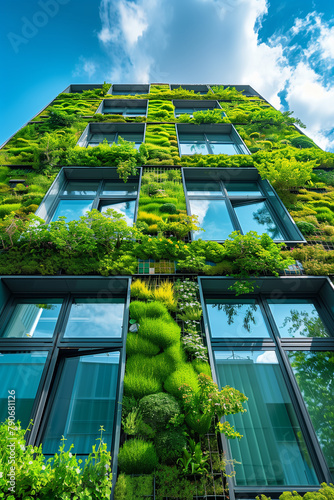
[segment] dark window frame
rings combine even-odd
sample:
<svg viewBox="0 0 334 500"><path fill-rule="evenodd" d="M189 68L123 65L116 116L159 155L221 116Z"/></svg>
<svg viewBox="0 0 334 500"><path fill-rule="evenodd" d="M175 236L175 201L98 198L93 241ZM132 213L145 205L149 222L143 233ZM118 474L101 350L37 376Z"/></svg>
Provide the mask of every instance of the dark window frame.
<svg viewBox="0 0 334 500"><path fill-rule="evenodd" d="M95 113L95 114L99 113L104 114L115 114L127 117L131 117L140 116L146 117L148 110L148 99L104 99L100 104ZM133 115L127 113L128 110L131 111L131 109L135 109L138 108L145 108L145 113L139 115L137 114ZM121 109L125 109L125 114L124 111L121 113L109 112L111 113L105 111L110 107L118 107Z"/></svg>
<svg viewBox="0 0 334 500"><path fill-rule="evenodd" d="M118 138L123 136L123 134L137 134L142 136L142 141L128 141L131 142L135 142L135 145L139 147L145 141L146 123L142 123L106 122L92 122L88 124L78 140L77 146L88 148L86 147L95 147L90 144L95 141L91 140L94 135L99 134L115 134L115 140L111 141L108 141L108 145L117 144ZM102 141L96 143L96 145L102 144Z"/></svg>
<svg viewBox="0 0 334 500"><path fill-rule="evenodd" d="M260 202L264 202L274 222L284 239L274 239L278 242L284 242L289 245L306 242L302 234L281 201L276 192L269 182L261 178L256 168L251 167L225 168L217 168L213 169L188 167L182 169L182 177L187 209L187 213L191 216L191 211L190 200L224 200L230 219L235 231L239 231L244 234L236 213L234 207L241 203L246 204ZM256 183L262 195L257 195L233 196L233 194L228 194L225 184L231 182L239 182L240 184L249 182ZM214 195L188 195L187 182L200 181L204 186L206 181L211 183L213 182L219 184L220 190ZM219 239L214 241L222 242L226 240ZM286 218L282 221L282 213Z"/></svg>
<svg viewBox="0 0 334 500"><path fill-rule="evenodd" d="M5 304L1 304L1 323L4 329L14 308L17 299L32 298L64 298L55 329L55 335L51 338L24 339L20 338L0 338L0 352L7 353L14 353L39 351L48 353L31 412L29 418L34 420L34 425L31 430L26 436L27 444L38 445L43 441L42 437L47 424L61 371L61 364L66 358L73 357L86 356L108 352L119 352L119 358L114 419L111 447L112 463L112 472L116 477L119 442L121 427L121 405L117 403L122 400L125 365L125 348L128 322L129 318L130 288L131 277L98 278L94 277L18 277L6 276L0 278L0 297ZM74 296L84 298L91 297L102 298L122 297L124 301L124 311L120 337L114 338L90 338L84 339L74 338L64 339L63 335ZM22 292L29 289L33 291Z"/></svg>
<svg viewBox="0 0 334 500"><path fill-rule="evenodd" d="M138 168L139 176L131 176L127 179L129 183L133 182L138 183L137 194L113 194L111 195L103 194L103 190L106 183L112 182L125 188L128 184L124 183L118 176L116 168L104 167L97 167L93 169L88 167L63 167L49 189L36 212L36 215L44 219L47 223L51 222L54 215L61 200L93 200L92 209L99 209L100 204L104 202L111 202L135 201L134 218L134 224L137 218L142 174L142 169ZM95 195L66 195L64 192L69 182L76 182L80 182L85 181L98 182L98 188Z"/></svg>
<svg viewBox="0 0 334 500"><path fill-rule="evenodd" d="M256 297L260 299L289 297L294 298L313 298L316 303L321 305L321 318L333 336L325 338L281 338L274 333L271 338L255 339L237 338L211 338L209 318L206 308L205 298L220 297L235 298L235 294L228 288L236 281L232 278L210 277L198 277L200 298L203 310L203 322L210 363L214 381L219 384L214 356L214 352L228 350L238 351L253 350L272 350L276 352L280 369L300 425L312 463L319 480L319 484L324 481L328 483L332 482L331 474L318 441L313 425L291 366L288 359L287 351L302 351L306 352L327 351L334 351L334 311L333 307L334 299L334 288L330 281L327 277L306 277L252 278L258 288L254 293L241 296L247 298ZM240 486L236 485L234 478L230 477L228 481L232 500L236 498L251 498L261 493L276 499L284 491L292 491L296 490L301 493L309 491L315 491L320 487L307 485L303 486ZM263 319L269 324L271 333L275 331L273 317L267 304L264 304L266 314ZM221 440L228 459L233 459L228 440L222 435ZM232 473L232 467L228 463L227 468L228 475Z"/></svg>

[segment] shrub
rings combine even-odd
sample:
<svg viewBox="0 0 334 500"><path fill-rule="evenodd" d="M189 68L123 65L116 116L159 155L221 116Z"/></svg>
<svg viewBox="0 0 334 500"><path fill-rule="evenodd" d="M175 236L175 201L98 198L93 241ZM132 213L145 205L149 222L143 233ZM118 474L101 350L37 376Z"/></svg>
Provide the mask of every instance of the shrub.
<svg viewBox="0 0 334 500"><path fill-rule="evenodd" d="M166 318L166 319L171 320L167 307L161 302L157 301L149 302L146 306L146 317L151 318L167 317Z"/></svg>
<svg viewBox="0 0 334 500"><path fill-rule="evenodd" d="M128 373L145 373L146 376L151 376L163 382L169 374L173 372L175 365L173 359L164 353L153 357L148 357L141 353L138 353L128 358L127 363L127 369Z"/></svg>
<svg viewBox="0 0 334 500"><path fill-rule="evenodd" d="M145 338L151 341L155 344L164 349L170 346L178 341L180 337L180 327L176 323L172 321L166 322L162 319L143 318L140 324L139 330L139 334Z"/></svg>
<svg viewBox="0 0 334 500"><path fill-rule="evenodd" d="M180 407L178 402L172 395L160 392L162 393L153 394L142 398L139 402L139 408L144 422L156 429L161 429L166 427L170 419L180 414Z"/></svg>
<svg viewBox="0 0 334 500"><path fill-rule="evenodd" d="M135 354L141 353L146 356L155 356L159 351L159 347L151 342L147 339L143 338L136 333L128 333L127 337L126 346L126 351L128 356L131 356Z"/></svg>
<svg viewBox="0 0 334 500"><path fill-rule="evenodd" d="M145 302L139 301L132 301L129 306L130 318L135 320L138 321L143 317L146 315L146 308L147 306Z"/></svg>
<svg viewBox="0 0 334 500"><path fill-rule="evenodd" d="M297 148L312 148L316 147L316 146L312 140L310 138L303 135L301 135L290 139L291 145Z"/></svg>
<svg viewBox="0 0 334 500"><path fill-rule="evenodd" d="M169 429L168 431L164 431L157 434L155 438L155 442L156 450L160 460L164 464L171 465L175 464L178 458L182 455L183 449L186 445L186 439L183 433L180 429Z"/></svg>
<svg viewBox="0 0 334 500"><path fill-rule="evenodd" d="M153 496L153 476L149 475L134 477L123 474L119 474L115 488L114 496L114 500L141 500L145 497L149 496Z"/></svg>
<svg viewBox="0 0 334 500"><path fill-rule="evenodd" d="M175 205L171 203L166 203L160 206L160 211L164 213L173 214L175 214L177 210Z"/></svg>
<svg viewBox="0 0 334 500"><path fill-rule="evenodd" d="M211 377L212 376L211 371L211 369L209 363L206 362L199 359L195 359L192 361L192 365L197 373L203 373Z"/></svg>
<svg viewBox="0 0 334 500"><path fill-rule="evenodd" d="M150 299L152 297L152 293L146 282L138 279L132 283L131 286L131 294L133 297L141 299L146 300Z"/></svg>
<svg viewBox="0 0 334 500"><path fill-rule="evenodd" d="M173 395L178 398L182 398L182 393L180 387L184 384L186 384L192 388L195 393L199 390L198 377L193 367L190 363L186 363L180 367L167 378L164 384L164 387L167 392Z"/></svg>
<svg viewBox="0 0 334 500"><path fill-rule="evenodd" d="M296 224L299 229L302 233L304 235L310 235L315 233L316 229L316 228L312 223L305 221L297 221Z"/></svg>
<svg viewBox="0 0 334 500"><path fill-rule="evenodd" d="M119 451L118 460L118 464L121 471L130 474L148 474L154 471L158 464L158 457L153 443L134 438L125 442Z"/></svg>
<svg viewBox="0 0 334 500"><path fill-rule="evenodd" d="M176 367L179 365L184 364L186 361L186 355L180 341L179 341L174 344L166 349L165 352L167 354L172 358L174 362Z"/></svg>
<svg viewBox="0 0 334 500"><path fill-rule="evenodd" d="M162 391L162 385L159 379L137 371L133 372L126 371L124 378L124 390L126 395L135 397L137 399L141 398L147 395L157 393Z"/></svg>
<svg viewBox="0 0 334 500"><path fill-rule="evenodd" d="M176 310L177 306L177 301L176 301L173 289L173 285L170 281L165 281L160 283L160 286L155 288L153 292L154 299L162 302L169 310L174 311Z"/></svg>
<svg viewBox="0 0 334 500"><path fill-rule="evenodd" d="M144 222L148 224L149 226L157 223L163 219L159 216L153 213L148 213L143 211L139 211L137 221L140 222Z"/></svg>

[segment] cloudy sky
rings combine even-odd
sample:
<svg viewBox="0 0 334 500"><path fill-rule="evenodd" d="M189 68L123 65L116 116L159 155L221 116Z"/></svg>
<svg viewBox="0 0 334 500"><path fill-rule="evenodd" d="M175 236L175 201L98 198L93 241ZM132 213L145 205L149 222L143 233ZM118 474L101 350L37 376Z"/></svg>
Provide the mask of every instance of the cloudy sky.
<svg viewBox="0 0 334 500"><path fill-rule="evenodd" d="M2 26L0 43L2 59L0 144L42 108L70 83L135 82L250 84L272 104L282 110L289 109L307 125L307 133L324 149L334 152L334 2L326 0L81 0L18 0L3 2L1 20Z"/></svg>

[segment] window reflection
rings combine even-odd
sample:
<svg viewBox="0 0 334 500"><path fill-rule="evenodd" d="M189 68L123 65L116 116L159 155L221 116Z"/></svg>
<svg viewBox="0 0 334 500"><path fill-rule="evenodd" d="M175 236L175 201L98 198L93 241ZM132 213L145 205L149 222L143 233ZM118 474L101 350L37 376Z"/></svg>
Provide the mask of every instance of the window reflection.
<svg viewBox="0 0 334 500"><path fill-rule="evenodd" d="M47 357L47 352L31 351L33 352L26 352L8 353L4 352L0 353L0 417L1 421L5 421L8 417L8 390L15 390L15 421L21 421L21 427L25 429L28 425L32 409Z"/></svg>
<svg viewBox="0 0 334 500"><path fill-rule="evenodd" d="M334 404L333 399L334 377L334 352L296 351L288 351L289 360L297 381L321 447L334 480Z"/></svg>
<svg viewBox="0 0 334 500"><path fill-rule="evenodd" d="M209 319L212 338L258 338L269 337L269 333L267 328L260 308L255 299L206 299L206 303Z"/></svg>
<svg viewBox="0 0 334 500"><path fill-rule="evenodd" d="M119 352L108 352L101 354L69 358L64 361L60 378L46 430L42 440L43 444L43 453L48 454L53 454L58 450L60 441L63 435L68 441L68 446L73 443L75 452L80 455L87 455L100 436L99 431L101 424L104 428L103 438L110 451L115 414L117 381L118 377Z"/></svg>
<svg viewBox="0 0 334 500"><path fill-rule="evenodd" d="M73 302L63 338L120 338L122 335L122 325L124 310L125 299L112 299L76 298Z"/></svg>
<svg viewBox="0 0 334 500"><path fill-rule="evenodd" d="M274 318L281 337L290 337L294 338L303 337L328 337L329 334L327 329L319 315L312 299L285 299L281 300L269 299L268 303Z"/></svg>
<svg viewBox="0 0 334 500"><path fill-rule="evenodd" d="M52 338L58 318L62 303L62 299L44 299L44 301L40 300L25 300L24 302L16 304L10 319L4 331L2 336L6 338Z"/></svg>
<svg viewBox="0 0 334 500"><path fill-rule="evenodd" d="M239 205L235 204L233 206L242 229L244 233L250 231L256 231L259 235L266 233L274 240L284 240L284 237L272 217L265 202L259 202L255 203L243 203Z"/></svg>
<svg viewBox="0 0 334 500"><path fill-rule="evenodd" d="M193 200L195 199L189 201L192 214L196 214L198 217L199 226L205 230L205 232L198 231L193 233L194 240L200 238L204 240L225 240L235 230L232 223L224 200Z"/></svg>
<svg viewBox="0 0 334 500"><path fill-rule="evenodd" d="M230 385L242 392L249 398L245 405L247 412L242 414L228 417L229 422L244 436L239 440L230 440L231 454L237 462L235 466L236 474L236 484L240 486L318 485L318 481L285 383L274 351L250 351L215 351L215 356L220 386Z"/></svg>

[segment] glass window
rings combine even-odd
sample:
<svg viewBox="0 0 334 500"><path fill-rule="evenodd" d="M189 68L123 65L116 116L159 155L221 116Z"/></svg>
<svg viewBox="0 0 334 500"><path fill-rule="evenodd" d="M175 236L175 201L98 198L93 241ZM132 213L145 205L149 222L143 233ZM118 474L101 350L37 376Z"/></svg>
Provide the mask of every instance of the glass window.
<svg viewBox="0 0 334 500"><path fill-rule="evenodd" d="M246 196L264 196L259 188L259 187L257 182L246 182L232 181L230 182L225 182L225 187L229 196L243 197Z"/></svg>
<svg viewBox="0 0 334 500"><path fill-rule="evenodd" d="M77 338L81 339L92 338L120 338L122 335L122 329L125 301L124 299L105 299L83 298L76 298L73 302L63 338Z"/></svg>
<svg viewBox="0 0 334 500"><path fill-rule="evenodd" d="M326 460L334 480L334 403L333 398L334 376L334 352L310 351L288 351L289 360L305 403L321 447Z"/></svg>
<svg viewBox="0 0 334 500"><path fill-rule="evenodd" d="M189 201L191 212L192 214L196 214L198 217L199 226L205 230L205 232L200 231L196 231L192 234L194 239L215 240L225 240L234 230L234 228L229 215L225 200L220 200L200 199L202 200L191 199Z"/></svg>
<svg viewBox="0 0 334 500"><path fill-rule="evenodd" d="M255 299L232 299L228 298L224 299L215 298L211 299L206 299L206 304L210 325L211 335L213 339L218 338L232 338L236 339L243 338L247 339L258 338L265 338L270 336L262 314L261 308Z"/></svg>
<svg viewBox="0 0 334 500"><path fill-rule="evenodd" d="M213 240L220 241L225 239L234 231L239 230L244 234L250 231L254 231L261 235L267 233L273 240L284 240L285 238L269 208L269 204L262 193L257 182L240 182L236 181L224 182L219 180L213 181L204 179L198 180L186 180L187 195L192 216L197 214L200 226L206 231L193 233L194 239ZM228 197L225 201L217 199L225 197L226 192Z"/></svg>
<svg viewBox="0 0 334 500"><path fill-rule="evenodd" d="M231 454L237 462L235 466L236 474L235 478L237 486L270 486L319 485L303 436L275 352L270 350L262 351L249 350L245 351L230 351L218 351L214 352L220 386L231 385L243 393L249 398L245 406L248 412L228 417L228 421L244 436L239 440L230 440Z"/></svg>
<svg viewBox="0 0 334 500"><path fill-rule="evenodd" d="M99 181L79 181L68 181L66 187L63 192L63 196L64 195L96 196L99 184Z"/></svg>
<svg viewBox="0 0 334 500"><path fill-rule="evenodd" d="M134 221L135 208L136 200L132 200L130 201L114 202L108 201L104 201L100 203L99 209L103 214L109 209L115 210L124 216L126 223L130 226L132 226Z"/></svg>
<svg viewBox="0 0 334 500"><path fill-rule="evenodd" d="M188 196L223 196L220 184L216 181L186 181L186 187Z"/></svg>
<svg viewBox="0 0 334 500"><path fill-rule="evenodd" d="M58 318L62 303L62 299L42 299L38 300L30 299L25 299L17 302L15 306L10 319L1 337L10 338L52 338Z"/></svg>
<svg viewBox="0 0 334 500"><path fill-rule="evenodd" d="M244 152L234 141L230 135L222 133L221 134L213 133L179 133L179 145L181 154L191 155L192 154L226 154L230 155L239 154L243 154Z"/></svg>
<svg viewBox="0 0 334 500"><path fill-rule="evenodd" d="M268 299L269 306L274 318L278 330L281 337L299 338L304 337L329 337L329 333L318 313L313 299L286 299Z"/></svg>
<svg viewBox="0 0 334 500"><path fill-rule="evenodd" d="M110 181L106 181L102 190L102 194L105 195L116 195L120 196L131 195L137 195L138 189L138 182L131 182L129 181L125 183L124 182Z"/></svg>
<svg viewBox="0 0 334 500"><path fill-rule="evenodd" d="M52 218L52 221L56 221L61 216L66 217L66 222L71 222L69 221L78 220L82 216L83 216L88 212L92 210L93 200L83 200L79 199L71 200L67 200L59 200L57 208Z"/></svg>
<svg viewBox="0 0 334 500"><path fill-rule="evenodd" d="M116 409L116 394L118 375L118 369L120 356L118 352L105 352L107 353L68 358L64 360L59 381L44 436L42 438L44 454L53 454L58 450L60 441L63 435L67 440L68 446L73 443L76 454L87 455L100 437L99 427L104 426L103 438L110 450Z"/></svg>
<svg viewBox="0 0 334 500"><path fill-rule="evenodd" d="M284 240L285 238L274 221L266 202L262 202L239 203L241 204L232 203L239 222L241 226L243 233L250 231L256 231L259 235L266 233L274 240Z"/></svg>
<svg viewBox="0 0 334 500"><path fill-rule="evenodd" d="M1 422L5 421L8 417L8 403L12 403L13 399L8 399L9 391L15 391L15 421L20 421L22 428L26 428L29 423L31 413L36 395L47 358L47 352L32 351L30 352L18 352L14 353L0 352L0 378L1 382L0 387L0 416Z"/></svg>

